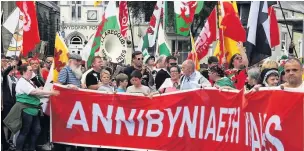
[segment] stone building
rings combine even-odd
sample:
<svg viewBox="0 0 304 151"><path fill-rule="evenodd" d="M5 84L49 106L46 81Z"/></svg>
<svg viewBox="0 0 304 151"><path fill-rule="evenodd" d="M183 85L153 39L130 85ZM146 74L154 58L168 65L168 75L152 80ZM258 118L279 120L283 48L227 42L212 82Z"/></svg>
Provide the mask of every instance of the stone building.
<svg viewBox="0 0 304 151"><path fill-rule="evenodd" d="M59 31L60 15L60 10L58 5L58 2L54 1L49 1L51 2L45 1L36 1L36 9L38 24L39 29L40 39L41 42L37 45L35 50L33 52L39 53L41 54L41 58L46 56L49 55L53 55L54 51L54 47L55 37L56 32ZM16 7L16 3L13 1L2 1L1 4L1 8L3 11L3 20L5 21L12 12ZM12 37L11 37L9 32L3 27L2 28L2 33L1 31L2 41L4 51L1 51L1 53L5 51L9 44ZM28 54L32 56L32 53Z"/></svg>

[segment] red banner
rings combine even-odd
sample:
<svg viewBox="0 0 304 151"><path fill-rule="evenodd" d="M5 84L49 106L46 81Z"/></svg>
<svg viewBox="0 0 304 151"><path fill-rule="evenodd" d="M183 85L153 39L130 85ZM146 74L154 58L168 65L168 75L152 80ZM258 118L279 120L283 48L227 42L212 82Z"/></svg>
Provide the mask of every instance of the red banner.
<svg viewBox="0 0 304 151"><path fill-rule="evenodd" d="M121 33L124 38L126 38L127 34L128 26L128 12L127 1L120 1L119 4L119 20Z"/></svg>
<svg viewBox="0 0 304 151"><path fill-rule="evenodd" d="M52 98L51 104L52 134L52 142L67 143L72 143L85 146L106 147L110 146L120 148L164 150L184 151L207 150L219 150L224 151L238 150L242 151L247 150L290 150L294 151L303 149L303 109L304 93L287 92L278 90L274 91L263 91L250 94L244 95L242 91L238 93L230 92L220 92L217 90L197 90L166 95L159 96L152 98L141 96L135 96L127 94L107 94L83 90L79 91L66 89L55 85L55 89L60 90L60 95ZM293 100L286 101L287 98L293 98Z"/></svg>
<svg viewBox="0 0 304 151"><path fill-rule="evenodd" d="M24 22L23 29L23 50L22 54L26 57L27 56L29 52L31 52L40 41L38 25L36 9L35 2L33 1L16 1L16 4L21 11L24 15L23 22Z"/></svg>

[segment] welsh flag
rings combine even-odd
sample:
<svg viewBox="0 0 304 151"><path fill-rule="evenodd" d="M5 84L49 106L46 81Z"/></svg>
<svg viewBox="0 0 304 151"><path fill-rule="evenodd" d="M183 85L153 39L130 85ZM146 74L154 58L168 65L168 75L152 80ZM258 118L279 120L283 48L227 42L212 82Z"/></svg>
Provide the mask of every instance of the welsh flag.
<svg viewBox="0 0 304 151"><path fill-rule="evenodd" d="M202 2L192 1L174 1L174 8L176 24L176 33L180 35L187 36L189 35L189 30L190 26L193 21L194 17L195 14L199 13L203 6L203 4ZM199 6L198 4L199 2Z"/></svg>
<svg viewBox="0 0 304 151"><path fill-rule="evenodd" d="M163 29L162 25L160 25L158 33L158 37L157 41L158 39L157 43L158 47L157 46L158 50L159 51L155 51L157 52L156 55L157 53L159 57L161 55L170 56L171 54L171 50L166 41L165 31Z"/></svg>
<svg viewBox="0 0 304 151"><path fill-rule="evenodd" d="M138 50L140 51L144 51L144 50L154 46L156 41L157 33L160 22L161 17L161 13L164 3L163 1L157 1L153 14L151 17L150 22L150 24L146 32L146 35L144 35L140 42L138 46Z"/></svg>
<svg viewBox="0 0 304 151"><path fill-rule="evenodd" d="M116 5L116 1L109 1L106 9L105 12L102 17L102 20L98 26L93 43L91 50L90 55L87 62L87 66L90 67L92 63L92 60L95 55L99 53L100 47L101 45L102 47L103 43L101 43L101 37L104 32L111 29L115 30L120 31L119 23L117 17Z"/></svg>

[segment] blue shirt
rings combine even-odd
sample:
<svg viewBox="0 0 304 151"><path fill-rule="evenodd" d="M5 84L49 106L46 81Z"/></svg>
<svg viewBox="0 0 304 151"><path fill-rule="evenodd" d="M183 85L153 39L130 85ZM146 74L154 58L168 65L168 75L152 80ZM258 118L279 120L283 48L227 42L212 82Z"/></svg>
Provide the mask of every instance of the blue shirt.
<svg viewBox="0 0 304 151"><path fill-rule="evenodd" d="M62 68L59 74L58 82L62 83L64 85L72 84L75 85L80 88L81 84L81 83L80 79L77 79L75 75L72 71L72 70L69 66L65 66L67 67Z"/></svg>
<svg viewBox="0 0 304 151"><path fill-rule="evenodd" d="M118 92L125 92L127 91L123 89L118 87L116 90Z"/></svg>

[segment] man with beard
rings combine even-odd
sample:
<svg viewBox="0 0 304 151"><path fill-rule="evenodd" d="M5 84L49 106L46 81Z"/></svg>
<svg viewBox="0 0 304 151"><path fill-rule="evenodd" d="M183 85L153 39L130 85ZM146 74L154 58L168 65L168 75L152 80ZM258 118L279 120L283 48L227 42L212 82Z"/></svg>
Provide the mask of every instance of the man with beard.
<svg viewBox="0 0 304 151"><path fill-rule="evenodd" d="M287 82L281 85L284 87L289 88L296 88L302 90L304 90L304 82L302 80L303 69L300 61L296 58L291 58L286 61L284 68L286 79Z"/></svg>
<svg viewBox="0 0 304 151"><path fill-rule="evenodd" d="M68 65L61 69L61 70L59 74L58 83L63 84L61 85L66 85L71 89L77 89L81 87L81 78L82 74L81 65L82 58L79 54L73 53L72 52L69 56ZM68 147L68 145L59 144L55 144L54 146L54 150L66 150L66 147ZM77 147L77 151L82 151L85 149L82 147Z"/></svg>
<svg viewBox="0 0 304 151"><path fill-rule="evenodd" d="M143 65L143 56L141 51L135 51L132 55L132 66L128 67L124 69L124 73L129 76L128 86L131 86L130 80L131 78L131 73L135 70L139 70L141 72L142 76L142 84L146 86L152 86L154 83L153 77L151 72L150 74L145 67Z"/></svg>
<svg viewBox="0 0 304 151"><path fill-rule="evenodd" d="M42 76L45 81L47 80L47 77L49 73L53 60L53 57L47 57L44 65L44 69L43 67L41 71Z"/></svg>
<svg viewBox="0 0 304 151"><path fill-rule="evenodd" d="M61 69L61 70L59 74L58 82L64 85L68 85L69 88L75 89L80 88L81 84L80 80L82 75L81 67L81 63L82 59L80 55L78 54L73 53L69 55L68 65Z"/></svg>
<svg viewBox="0 0 304 151"><path fill-rule="evenodd" d="M95 56L93 59L92 68L93 70L88 73L86 77L86 85L88 89L96 90L101 86L100 77L100 73L104 66L104 62L105 63L103 59L99 56Z"/></svg>

